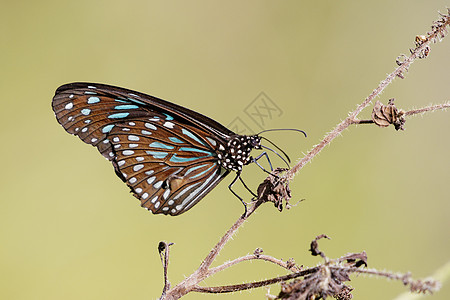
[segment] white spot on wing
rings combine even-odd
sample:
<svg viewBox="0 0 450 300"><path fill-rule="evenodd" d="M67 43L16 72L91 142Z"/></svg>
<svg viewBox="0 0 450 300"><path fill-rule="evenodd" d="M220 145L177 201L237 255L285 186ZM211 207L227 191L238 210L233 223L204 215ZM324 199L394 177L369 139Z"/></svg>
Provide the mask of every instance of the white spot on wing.
<svg viewBox="0 0 450 300"><path fill-rule="evenodd" d="M128 135L128 140L133 141L139 141L139 137L134 135Z"/></svg>
<svg viewBox="0 0 450 300"><path fill-rule="evenodd" d="M140 165L135 165L133 168L134 171L136 172L142 169L144 166L143 164L138 164Z"/></svg>
<svg viewBox="0 0 450 300"><path fill-rule="evenodd" d="M163 194L163 198L166 199L168 198L166 197L168 197L170 193L170 189L167 189Z"/></svg>
<svg viewBox="0 0 450 300"><path fill-rule="evenodd" d="M207 137L206 137L209 142L214 146L216 146L216 141L214 139Z"/></svg>
<svg viewBox="0 0 450 300"><path fill-rule="evenodd" d="M157 129L155 125L154 127L154 125L149 123L145 123L145 127L150 128L148 129L156 130Z"/></svg>
<svg viewBox="0 0 450 300"><path fill-rule="evenodd" d="M158 182L153 185L153 186L155 189L159 189L162 185L163 181L158 181Z"/></svg>
<svg viewBox="0 0 450 300"><path fill-rule="evenodd" d="M171 122L167 121L162 125L168 128L173 129L175 124Z"/></svg>
<svg viewBox="0 0 450 300"><path fill-rule="evenodd" d="M65 109L68 110L72 109L73 108L73 104L74 103L70 102L69 103L65 105Z"/></svg>

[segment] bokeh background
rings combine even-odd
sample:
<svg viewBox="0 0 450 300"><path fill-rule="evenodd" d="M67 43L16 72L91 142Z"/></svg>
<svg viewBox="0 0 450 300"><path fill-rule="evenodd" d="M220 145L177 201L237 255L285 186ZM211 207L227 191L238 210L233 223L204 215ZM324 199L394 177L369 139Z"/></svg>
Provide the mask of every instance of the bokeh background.
<svg viewBox="0 0 450 300"><path fill-rule="evenodd" d="M171 252L169 275L172 284L176 284L195 269L218 239L243 211L242 205L227 189L231 175L191 211L178 217L154 215L140 208L139 203L115 175L112 166L93 148L70 136L57 124L50 105L55 89L62 84L75 81L101 82L125 87L160 97L201 112L226 125L238 117L254 131L260 130L244 111L262 91L282 110L265 121L264 128L298 128L307 131L308 138L289 132L266 133L295 160L304 154L353 109L396 67L395 58L402 53L408 53L416 35L425 33L449 1L84 1L44 1L3 1L0 16L1 161L0 185L0 299L154 299L160 296L163 280L157 245L160 240L174 242ZM318 234L326 233L334 239L319 244L329 257L337 257L349 252L367 251L370 267L403 272L411 271L415 278L427 277L448 261L450 256L450 204L448 190L450 175L449 112L441 111L408 119L405 132L366 126L351 127L300 172L292 184L293 200L307 199L293 209L280 213L270 204L263 206L224 249L216 264L250 253L259 246L268 254L310 267L321 261L307 252L310 241ZM397 79L381 96L382 103L395 96L397 107L408 109L449 100L450 39L432 47L429 59L415 62L404 80ZM239 265L206 281L208 285L230 284L263 279L285 274L284 270L262 261ZM358 276L352 279L355 299L391 299L406 290L401 283ZM247 183L255 189L265 176L256 166L249 166L243 173ZM267 291L261 289L232 295L218 295L216 299L263 299ZM450 288L446 285L432 299L450 299ZM210 299L211 295L190 294L185 299ZM360 117L370 117L370 107ZM272 286L272 294L279 291L279 286ZM272 155L275 165L283 164Z"/></svg>

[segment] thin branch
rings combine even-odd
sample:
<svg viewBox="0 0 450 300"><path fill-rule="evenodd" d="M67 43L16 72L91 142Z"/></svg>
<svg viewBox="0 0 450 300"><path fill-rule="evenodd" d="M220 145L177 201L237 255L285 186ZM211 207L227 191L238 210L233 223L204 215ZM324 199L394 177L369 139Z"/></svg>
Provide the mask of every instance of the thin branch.
<svg viewBox="0 0 450 300"><path fill-rule="evenodd" d="M262 260L273 263L279 266L288 270L290 270L290 267L289 263L268 255L260 255L250 254L252 255L247 255L227 262L217 267L213 268L208 271L208 275L210 276L216 273L224 270L228 268L241 262L255 260Z"/></svg>
<svg viewBox="0 0 450 300"><path fill-rule="evenodd" d="M250 203L247 210L247 214L240 217L225 234L209 253L197 270L188 277L167 292L166 296L160 299L177 299L185 295L191 291L194 291L198 283L202 281L208 277L208 269L224 246L243 224L254 212L264 201L258 200Z"/></svg>
<svg viewBox="0 0 450 300"><path fill-rule="evenodd" d="M441 39L445 36L447 29L450 23L450 19L447 15L443 15L443 19L438 21L438 25L434 24L432 27L432 31L425 37L421 38L421 44L418 44L416 48L409 51L411 52L410 56L405 58L393 72L389 74L367 98L353 111L349 115L349 116L340 123L317 145L294 166L285 174L285 178L290 181L291 181L298 172L309 162L327 145L352 123L353 123L360 112L370 104L375 97L379 96L386 87L397 77L403 78L403 74L407 71L416 58L424 58L424 53L429 53L429 48L431 43Z"/></svg>
<svg viewBox="0 0 450 300"><path fill-rule="evenodd" d="M432 293L437 291L440 289L441 285L439 281L433 279L417 280L412 279L410 273L403 274L399 273L385 272L374 269L362 269L353 267L351 268L345 268L337 266L334 266L329 269L337 270L346 269L347 272L365 274L388 278L388 279L402 281L404 285L410 286L410 290L413 292L423 293L428 292Z"/></svg>
<svg viewBox="0 0 450 300"><path fill-rule="evenodd" d="M234 285L221 286L213 287L205 287L197 286L191 290L197 292L210 293L228 293L238 291L240 291L257 288L274 284L280 282L282 282L300 277L317 272L320 267L314 267L294 273L282 276L260 281L256 281L251 283L246 283Z"/></svg>
<svg viewBox="0 0 450 300"><path fill-rule="evenodd" d="M158 250L163 267L164 283L163 291L162 294L162 298L170 288L170 283L168 280L168 274L169 254L169 247L174 243L169 243L161 241L158 246Z"/></svg>
<svg viewBox="0 0 450 300"><path fill-rule="evenodd" d="M450 102L446 102L446 103L429 106L418 109L412 110L405 112L405 114L406 116L418 114L427 112L435 110L450 108Z"/></svg>
<svg viewBox="0 0 450 300"><path fill-rule="evenodd" d="M242 225L254 212L263 202L259 200L250 203L250 206L247 211L247 214L240 217L226 233L210 252L207 256L202 263L199 268L200 271L206 271L215 259L224 246L228 241L236 232Z"/></svg>
<svg viewBox="0 0 450 300"><path fill-rule="evenodd" d="M450 108L450 102L445 102L445 103L434 105L427 106L422 108L405 111L404 114L406 116L410 116L423 113L430 112L436 110L445 109ZM372 124L375 122L372 120L362 120L356 119L351 122L351 124Z"/></svg>

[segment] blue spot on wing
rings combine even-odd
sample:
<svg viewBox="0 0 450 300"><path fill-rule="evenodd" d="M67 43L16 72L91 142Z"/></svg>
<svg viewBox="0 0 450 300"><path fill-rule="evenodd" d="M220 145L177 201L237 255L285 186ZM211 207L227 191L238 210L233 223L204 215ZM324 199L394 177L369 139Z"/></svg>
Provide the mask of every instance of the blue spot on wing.
<svg viewBox="0 0 450 300"><path fill-rule="evenodd" d="M187 130L183 128L182 131L182 133L194 140L203 145L205 144L194 135L194 134Z"/></svg>
<svg viewBox="0 0 450 300"><path fill-rule="evenodd" d="M100 102L100 98L98 97L89 97L87 102L88 104L92 104Z"/></svg>
<svg viewBox="0 0 450 300"><path fill-rule="evenodd" d="M107 125L103 127L102 131L103 133L107 133L110 132L115 125L111 124L109 125Z"/></svg>
<svg viewBox="0 0 450 300"><path fill-rule="evenodd" d="M198 165L190 168L190 170L189 168L185 174L186 177L189 173L190 173L200 168L207 166L209 164L201 164L203 165Z"/></svg>
<svg viewBox="0 0 450 300"><path fill-rule="evenodd" d="M136 103L143 105L147 105L147 104L143 102L132 98L128 98L128 100L129 100Z"/></svg>
<svg viewBox="0 0 450 300"><path fill-rule="evenodd" d="M178 150L182 151L191 152L197 152L202 153L209 154L209 156L212 156L212 153L209 151L202 150L197 148L182 147Z"/></svg>
<svg viewBox="0 0 450 300"><path fill-rule="evenodd" d="M121 99L115 99L116 102L127 103L131 103L129 101Z"/></svg>
<svg viewBox="0 0 450 300"><path fill-rule="evenodd" d="M148 146L152 147L166 149L174 149L174 147L169 145L164 144L160 142L153 142Z"/></svg>
<svg viewBox="0 0 450 300"><path fill-rule="evenodd" d="M161 159L165 158L168 154L167 152L149 151L144 151L148 154L151 155L155 158L157 159Z"/></svg>
<svg viewBox="0 0 450 300"><path fill-rule="evenodd" d="M212 166L206 170L203 171L195 175L190 177L191 179L199 177L203 175L209 171L214 167L214 165Z"/></svg>
<svg viewBox="0 0 450 300"><path fill-rule="evenodd" d="M165 113L162 114L166 115L166 120L172 120L175 119L171 116Z"/></svg>
<svg viewBox="0 0 450 300"><path fill-rule="evenodd" d="M89 115L91 111L90 109L82 109L81 112L83 115Z"/></svg>
<svg viewBox="0 0 450 300"><path fill-rule="evenodd" d="M188 162L203 158L206 158L212 155L209 155L201 157L179 157L174 154L170 159L170 161L175 162Z"/></svg>
<svg viewBox="0 0 450 300"><path fill-rule="evenodd" d="M121 105L115 106L115 109L121 110L126 109L136 109L140 107L136 105L128 104L130 105Z"/></svg>
<svg viewBox="0 0 450 300"><path fill-rule="evenodd" d="M184 143L184 142L175 137L168 137L169 140L175 143Z"/></svg>
<svg viewBox="0 0 450 300"><path fill-rule="evenodd" d="M113 114L108 116L109 119L120 118L124 118L128 116L130 114L127 112L123 113L119 113Z"/></svg>

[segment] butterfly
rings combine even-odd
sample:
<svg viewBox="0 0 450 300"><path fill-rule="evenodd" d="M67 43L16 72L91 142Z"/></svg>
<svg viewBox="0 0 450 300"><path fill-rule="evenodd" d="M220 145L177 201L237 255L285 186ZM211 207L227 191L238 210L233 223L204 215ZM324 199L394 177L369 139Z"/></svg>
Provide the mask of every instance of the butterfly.
<svg viewBox="0 0 450 300"><path fill-rule="evenodd" d="M236 172L236 176L229 186L230 190L244 203L231 188L238 178L247 187L240 177L243 167L265 155L265 152L256 158L250 156L251 149L262 149L260 135L238 135L217 122L201 114L167 101L135 91L109 85L93 83L71 83L63 85L56 90L52 103L52 107L58 121L67 132L77 136L84 142L97 148L106 159L112 162L115 172L120 179L127 184L134 196L141 201L141 206L155 213L176 216L189 210L197 203L232 171Z"/></svg>

